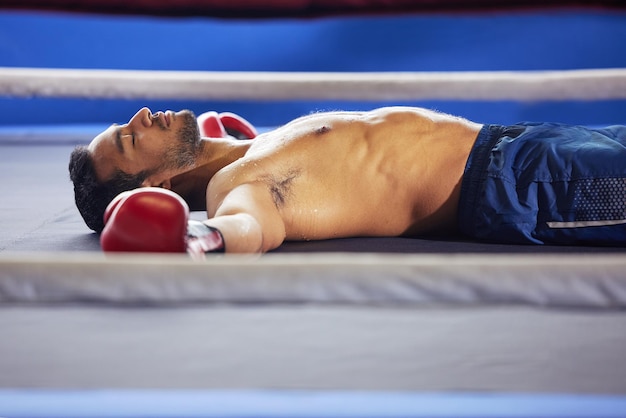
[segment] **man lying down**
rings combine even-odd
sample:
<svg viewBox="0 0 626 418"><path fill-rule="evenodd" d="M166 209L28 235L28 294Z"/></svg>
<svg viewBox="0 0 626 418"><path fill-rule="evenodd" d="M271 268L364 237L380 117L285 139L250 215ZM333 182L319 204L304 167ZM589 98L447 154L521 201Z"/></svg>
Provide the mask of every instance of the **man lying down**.
<svg viewBox="0 0 626 418"><path fill-rule="evenodd" d="M364 112L336 112L308 114L274 130L259 135L248 122L234 114L205 113L200 121L189 111L153 113L144 107L124 125L113 125L99 135L87 146L74 149L69 166L77 206L87 225L100 234L104 251L180 251L199 257L209 252L266 252L279 246L286 240L316 240L342 237L409 236L450 233L498 243L626 245L626 125L597 129L549 123L522 123L510 126L484 125L422 108L390 107ZM188 220L188 210L206 210L207 218L202 222Z"/></svg>

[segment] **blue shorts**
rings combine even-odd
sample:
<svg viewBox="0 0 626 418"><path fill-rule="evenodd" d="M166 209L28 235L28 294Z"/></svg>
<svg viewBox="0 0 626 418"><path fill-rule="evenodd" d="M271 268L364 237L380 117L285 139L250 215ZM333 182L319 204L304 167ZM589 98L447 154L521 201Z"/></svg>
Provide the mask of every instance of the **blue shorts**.
<svg viewBox="0 0 626 418"><path fill-rule="evenodd" d="M458 221L461 232L474 238L502 243L626 245L626 126L614 126L598 129L549 123L523 123L510 126L485 125L480 132L467 162L462 182Z"/></svg>

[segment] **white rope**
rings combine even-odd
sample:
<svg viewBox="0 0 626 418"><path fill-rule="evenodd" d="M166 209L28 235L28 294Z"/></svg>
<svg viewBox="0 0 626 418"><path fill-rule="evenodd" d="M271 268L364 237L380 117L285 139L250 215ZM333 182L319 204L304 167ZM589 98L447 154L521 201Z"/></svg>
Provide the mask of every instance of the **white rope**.
<svg viewBox="0 0 626 418"><path fill-rule="evenodd" d="M150 303L154 304L185 303L302 303L420 305L439 304L513 304L594 309L626 309L626 258L621 254L548 254L526 255L520 254L458 255L394 254L344 254L338 253L276 254L210 257L204 262L192 262L186 255L160 254L42 253L0 254L0 303L49 303L87 300L105 303Z"/></svg>
<svg viewBox="0 0 626 418"><path fill-rule="evenodd" d="M366 101L381 100L505 100L524 101L625 99L626 95L626 69L602 69L551 71L444 72L352 72L348 73L278 72L199 72L62 69L0 68L0 95L12 97L50 97L146 99L227 100L351 100Z"/></svg>

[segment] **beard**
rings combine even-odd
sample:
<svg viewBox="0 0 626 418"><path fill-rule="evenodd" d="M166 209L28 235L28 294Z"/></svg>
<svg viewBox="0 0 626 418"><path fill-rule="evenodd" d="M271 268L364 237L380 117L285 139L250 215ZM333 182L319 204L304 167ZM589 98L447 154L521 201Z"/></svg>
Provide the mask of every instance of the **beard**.
<svg viewBox="0 0 626 418"><path fill-rule="evenodd" d="M177 169L187 168L195 165L198 155L200 151L201 137L196 117L192 111L184 110L177 116L183 120L182 126L176 134L176 142L173 147L168 148L164 159L166 168Z"/></svg>

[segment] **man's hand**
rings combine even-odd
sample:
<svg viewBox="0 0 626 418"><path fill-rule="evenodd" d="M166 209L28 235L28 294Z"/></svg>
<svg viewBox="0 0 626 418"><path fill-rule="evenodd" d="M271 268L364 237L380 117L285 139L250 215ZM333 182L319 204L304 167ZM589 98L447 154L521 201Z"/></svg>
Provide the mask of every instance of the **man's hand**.
<svg viewBox="0 0 626 418"><path fill-rule="evenodd" d="M198 116L197 120L199 127L201 136L216 138L223 138L230 136L239 139L254 139L258 134L256 130L252 124L240 116L236 114L229 112L218 113L214 111L209 111Z"/></svg>
<svg viewBox="0 0 626 418"><path fill-rule="evenodd" d="M224 241L220 232L216 229L196 221L189 221L189 209L186 203L179 195L166 189L147 187L121 193L108 206L104 216L105 226L100 238L102 249L106 252L164 252L181 253L188 252L193 258L200 258L209 252L224 252Z"/></svg>

